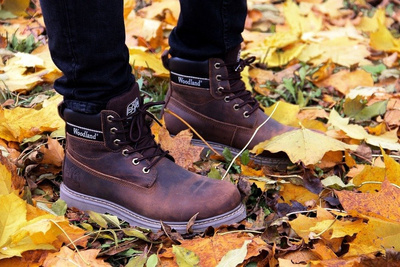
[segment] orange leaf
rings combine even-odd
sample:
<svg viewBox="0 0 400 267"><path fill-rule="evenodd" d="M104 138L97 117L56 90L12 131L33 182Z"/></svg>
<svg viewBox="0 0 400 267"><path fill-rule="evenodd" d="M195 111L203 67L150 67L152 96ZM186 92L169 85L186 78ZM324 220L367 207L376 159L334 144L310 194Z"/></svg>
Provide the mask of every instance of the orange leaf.
<svg viewBox="0 0 400 267"><path fill-rule="evenodd" d="M43 161L42 159L41 163L56 165L55 166L61 167L63 159L64 159L64 150L63 148L57 140L50 137L48 137L48 139L47 144L48 148L42 147L42 151L44 154Z"/></svg>
<svg viewBox="0 0 400 267"><path fill-rule="evenodd" d="M49 254L44 262L43 267L69 267L82 266L103 267L107 267L112 266L101 259L96 259L97 255L101 251L96 249L91 249L83 251L79 253L68 248L68 247L63 246L59 252Z"/></svg>
<svg viewBox="0 0 400 267"><path fill-rule="evenodd" d="M327 87L331 86L340 92L345 95L352 89L358 86L368 86L372 87L374 84L371 74L363 70L360 69L355 71L351 72L347 70L343 70L330 76L330 77L321 81L315 82L318 87Z"/></svg>
<svg viewBox="0 0 400 267"><path fill-rule="evenodd" d="M376 193L358 193L347 191L335 191L344 209L349 212L354 211L366 215L377 218L389 220L393 221L398 222L400 221L400 189L394 186L386 179L382 184L381 190Z"/></svg>

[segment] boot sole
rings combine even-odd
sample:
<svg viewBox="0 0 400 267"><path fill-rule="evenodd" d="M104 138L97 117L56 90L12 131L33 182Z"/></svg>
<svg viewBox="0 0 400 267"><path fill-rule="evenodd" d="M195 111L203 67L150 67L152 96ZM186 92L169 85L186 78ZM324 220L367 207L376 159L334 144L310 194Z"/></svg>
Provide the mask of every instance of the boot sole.
<svg viewBox="0 0 400 267"><path fill-rule="evenodd" d="M277 169L286 169L287 166L292 164L290 160L284 155L281 156L283 157L265 157L261 155L255 155L250 153L250 159L254 161L257 164L264 165L276 168ZM222 155L222 153L225 148L228 148L231 152L233 156L236 156L242 150L225 145L223 145L219 143L211 142L207 141L211 147L216 150L216 151ZM191 144L198 147L203 147L202 155L206 155L206 153L208 153L209 148L202 140L196 139L192 139Z"/></svg>
<svg viewBox="0 0 400 267"><path fill-rule="evenodd" d="M100 213L108 213L114 215L127 222L132 226L137 226L151 230L155 232L161 229L160 221L145 217L112 202L102 199L76 192L67 187L65 184L61 184L60 189L60 198L64 200L67 203L68 207L75 207L83 211L94 211ZM222 225L228 225L239 222L246 218L246 211L245 206L241 203L240 205L231 211L220 215L205 219L200 220L196 220L192 228L193 232L204 232L209 226L216 227ZM188 222L171 222L165 221L164 223L182 234L187 233L187 229L186 227Z"/></svg>

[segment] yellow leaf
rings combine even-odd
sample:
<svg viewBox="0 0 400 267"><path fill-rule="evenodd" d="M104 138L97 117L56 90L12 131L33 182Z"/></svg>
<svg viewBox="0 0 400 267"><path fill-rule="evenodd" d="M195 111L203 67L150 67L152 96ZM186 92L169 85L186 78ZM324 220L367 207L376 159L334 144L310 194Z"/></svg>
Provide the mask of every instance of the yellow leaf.
<svg viewBox="0 0 400 267"><path fill-rule="evenodd" d="M332 109L330 115L328 123L334 127L339 129L346 133L350 137L359 140L365 140L369 144L386 149L395 150L400 150L400 145L398 142L397 137L392 134L394 133L389 132L380 136L377 136L369 134L366 131L362 126L354 124L349 124L349 118L342 118L335 109Z"/></svg>
<svg viewBox="0 0 400 267"><path fill-rule="evenodd" d="M142 48L136 47L138 48L131 48L129 49L130 53L130 64L134 65L136 67L149 68L155 71L154 75L160 76L163 77L168 77L169 73L163 66L160 59L154 54L144 52Z"/></svg>
<svg viewBox="0 0 400 267"><path fill-rule="evenodd" d="M350 247L348 253L346 253L346 256L354 256L367 254L371 253L380 252L385 253L385 249L393 249L397 251L400 250L400 226L399 222L388 221L372 217L363 216L364 219L368 219L368 224L357 234L355 239L350 243Z"/></svg>
<svg viewBox="0 0 400 267"><path fill-rule="evenodd" d="M41 77L44 82L52 83L58 78L62 76L62 73L54 63L52 60L48 46L48 44L40 46L34 50L31 54L36 56L39 58L43 61L43 67L44 69L43 74Z"/></svg>
<svg viewBox="0 0 400 267"><path fill-rule="evenodd" d="M342 37L336 38L332 40L325 40L320 43L320 49L322 50L319 57L311 60L311 64L312 63L316 65L326 62L330 60L335 63L344 66L349 67L355 64L363 65L367 57L370 56L370 52L367 46L363 44L359 41L350 39L346 36L347 37Z"/></svg>
<svg viewBox="0 0 400 267"><path fill-rule="evenodd" d="M267 150L273 153L282 151L286 153L291 161L294 163L301 161L306 165L318 163L328 151L343 151L347 149L355 150L358 147L354 145L349 145L337 140L310 130L302 128L300 129L287 132L275 137L268 141L262 142L254 147L251 152L259 155L262 151Z"/></svg>
<svg viewBox="0 0 400 267"><path fill-rule="evenodd" d="M286 65L288 63L292 60L299 56L302 51L306 46L306 44L302 44L298 43L286 49L282 52L274 51L274 53L269 53L265 61L265 63L267 63L269 67L274 67Z"/></svg>
<svg viewBox="0 0 400 267"><path fill-rule="evenodd" d="M285 2L284 7L284 15L286 22L290 27L293 32L299 34L306 32L319 31L322 26L322 17L316 17L312 11L306 16L302 15L299 8L297 4L291 0Z"/></svg>
<svg viewBox="0 0 400 267"><path fill-rule="evenodd" d="M9 11L18 16L25 16L28 14L24 11L28 8L30 1L31 0L5 0L5 1L2 5L2 9Z"/></svg>
<svg viewBox="0 0 400 267"><path fill-rule="evenodd" d="M11 242L11 235L19 229L26 221L26 203L20 198L11 192L10 194L0 196L0 259L5 257L4 253L7 249L3 249Z"/></svg>
<svg viewBox="0 0 400 267"><path fill-rule="evenodd" d="M377 31L371 33L370 36L370 45L373 49L388 52L400 52L400 39L395 39L390 32L383 23L378 23L379 26Z"/></svg>
<svg viewBox="0 0 400 267"><path fill-rule="evenodd" d="M128 16L134 9L136 5L136 0L124 0L124 19L126 20Z"/></svg>
<svg viewBox="0 0 400 267"><path fill-rule="evenodd" d="M28 138L45 131L53 131L65 126L64 121L58 116L57 105L62 99L60 95L56 95L45 103L51 103L46 106L43 103L43 108L39 110L34 110L34 109L18 107L11 110L0 108L0 138L10 141L14 141L21 142L24 138Z"/></svg>
<svg viewBox="0 0 400 267"><path fill-rule="evenodd" d="M373 17L371 18L366 15L365 15L361 18L361 22L357 26L358 29L365 32L374 32L378 30L379 24L384 24L385 20L385 10L382 8L378 8Z"/></svg>
<svg viewBox="0 0 400 267"><path fill-rule="evenodd" d="M298 113L299 113L300 109L299 105L296 105L285 102L279 101L278 102L273 104L272 106L265 108L264 107L264 112L268 115L270 115L277 105L279 105L278 106L275 111L271 118L283 124L291 126L298 127L299 125L299 121L297 117Z"/></svg>
<svg viewBox="0 0 400 267"><path fill-rule="evenodd" d="M282 185L280 191L280 196L283 197L279 199L278 202L282 202L284 203L291 204L291 200L295 200L304 205L306 201L314 200L318 200L319 196L318 195L311 192L304 187L302 186L296 185L289 183Z"/></svg>
<svg viewBox="0 0 400 267"><path fill-rule="evenodd" d="M0 196L3 195L7 195L14 191L12 187L12 174L11 172L2 161L5 160L1 154L0 152L0 161L1 159L0 166Z"/></svg>

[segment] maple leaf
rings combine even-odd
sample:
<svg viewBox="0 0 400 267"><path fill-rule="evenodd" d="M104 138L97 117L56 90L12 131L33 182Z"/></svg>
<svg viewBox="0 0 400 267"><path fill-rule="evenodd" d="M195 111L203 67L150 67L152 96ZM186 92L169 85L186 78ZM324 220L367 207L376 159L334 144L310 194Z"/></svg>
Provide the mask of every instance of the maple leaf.
<svg viewBox="0 0 400 267"><path fill-rule="evenodd" d="M28 138L45 131L53 131L65 126L65 122L58 116L57 105L62 99L60 95L56 95L43 103L43 108L39 110L18 107L11 110L0 108L0 138L9 141L14 141L21 142L24 138Z"/></svg>
<svg viewBox="0 0 400 267"><path fill-rule="evenodd" d="M315 164L319 162L328 151L343 151L347 149L355 150L357 146L353 145L349 145L337 140L304 128L284 133L269 140L262 142L254 147L251 152L258 154L265 150L275 153L282 151L286 153L291 161L294 163L301 161L306 165Z"/></svg>
<svg viewBox="0 0 400 267"><path fill-rule="evenodd" d="M90 249L77 252L72 250L65 246L60 249L59 252L49 254L43 264L44 267L71 267L82 266L103 267L107 267L112 266L108 263L107 263L102 259L96 259L100 250L96 249Z"/></svg>
<svg viewBox="0 0 400 267"><path fill-rule="evenodd" d="M335 191L344 209L349 212L353 211L357 211L357 213L363 214L372 217L389 220L396 222L400 222L400 189L394 186L387 180L382 182L381 190L377 192L365 193L359 193L348 191ZM379 201L375 200L379 199Z"/></svg>
<svg viewBox="0 0 400 267"><path fill-rule="evenodd" d="M191 145L191 140L193 136L189 129L179 132L175 137L171 137L168 131L165 127L161 127L157 124L152 125L152 132L156 135L156 139L160 143L162 148L169 151L174 158L176 163L182 167L187 169L192 167L193 163L200 160L200 155L204 148Z"/></svg>
<svg viewBox="0 0 400 267"><path fill-rule="evenodd" d="M44 155L42 161L39 163L46 164L52 164L58 167L61 167L64 157L64 149L61 145L56 139L52 139L51 137L48 137L47 146L47 148L43 146L41 147L41 151Z"/></svg>

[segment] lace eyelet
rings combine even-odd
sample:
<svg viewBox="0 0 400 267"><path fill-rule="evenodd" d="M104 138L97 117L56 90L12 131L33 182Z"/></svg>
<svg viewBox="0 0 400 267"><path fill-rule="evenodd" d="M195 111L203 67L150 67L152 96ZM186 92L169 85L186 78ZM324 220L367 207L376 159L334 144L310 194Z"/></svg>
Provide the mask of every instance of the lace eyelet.
<svg viewBox="0 0 400 267"><path fill-rule="evenodd" d="M119 141L120 142L122 141L120 139L116 139L112 142L116 145L119 145Z"/></svg>
<svg viewBox="0 0 400 267"><path fill-rule="evenodd" d="M216 75L216 77L215 77L217 81L221 81L221 77L223 76L219 75Z"/></svg>
<svg viewBox="0 0 400 267"><path fill-rule="evenodd" d="M220 94L222 94L222 90L224 90L224 87L221 86L217 88L217 92Z"/></svg>
<svg viewBox="0 0 400 267"><path fill-rule="evenodd" d="M224 99L224 100L226 103L230 102L230 100L229 96L226 96Z"/></svg>
<svg viewBox="0 0 400 267"><path fill-rule="evenodd" d="M234 111L235 109L236 111L240 109L239 104L234 104L233 107Z"/></svg>
<svg viewBox="0 0 400 267"><path fill-rule="evenodd" d="M107 121L110 122L112 122L114 118L114 116L112 115L108 115L107 117Z"/></svg>
<svg viewBox="0 0 400 267"><path fill-rule="evenodd" d="M133 160L132 158L132 164L135 165L139 165L140 161L139 162L138 158L134 158Z"/></svg>
<svg viewBox="0 0 400 267"><path fill-rule="evenodd" d="M221 65L219 62L218 62L214 64L215 69L220 69Z"/></svg>
<svg viewBox="0 0 400 267"><path fill-rule="evenodd" d="M146 167L145 166L142 170L142 172L146 174L150 172L150 171L151 170Z"/></svg>
<svg viewBox="0 0 400 267"><path fill-rule="evenodd" d="M122 155L126 157L127 155L128 157L128 154L129 150L127 149L123 149L121 153L122 153Z"/></svg>
<svg viewBox="0 0 400 267"><path fill-rule="evenodd" d="M250 116L248 112L249 111L245 111L243 114L244 119L245 118L248 118Z"/></svg>
<svg viewBox="0 0 400 267"><path fill-rule="evenodd" d="M110 130L111 135L112 134L115 134L118 129L114 127L113 126Z"/></svg>

